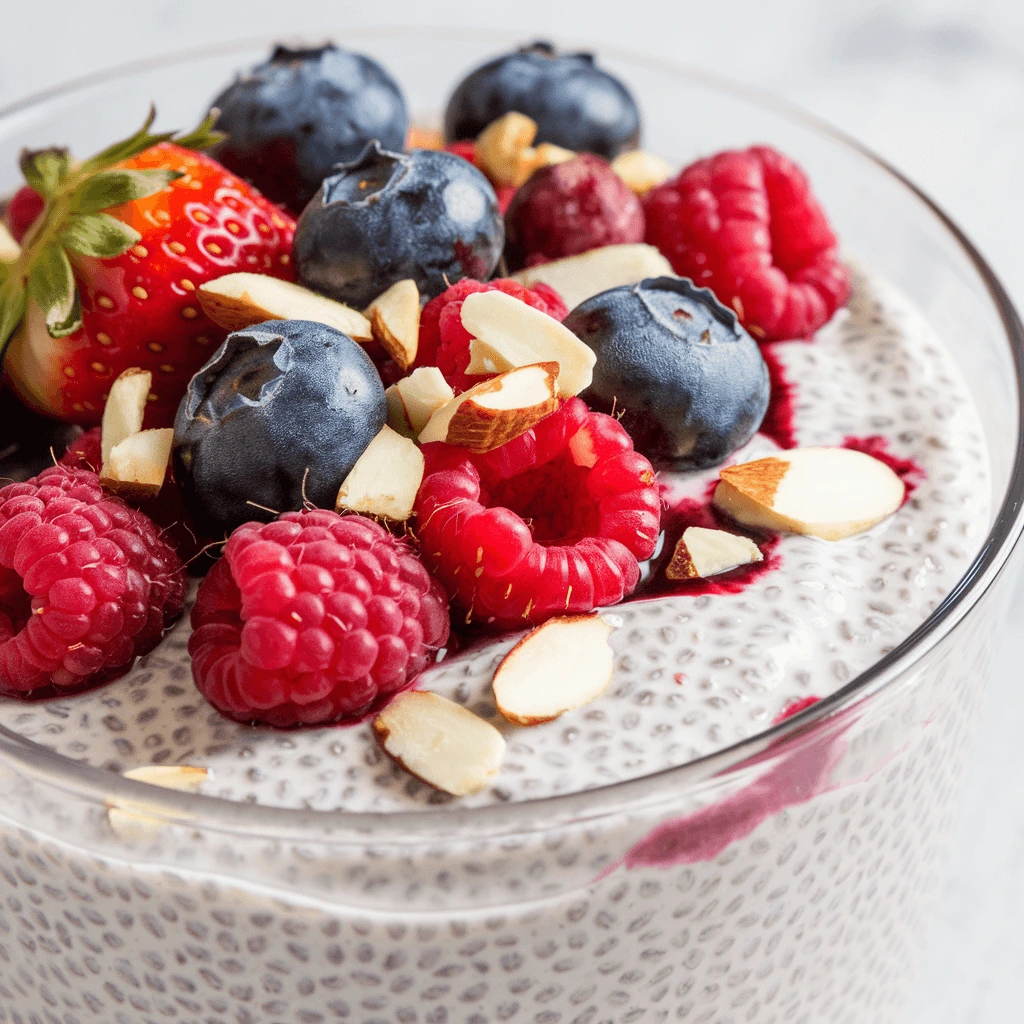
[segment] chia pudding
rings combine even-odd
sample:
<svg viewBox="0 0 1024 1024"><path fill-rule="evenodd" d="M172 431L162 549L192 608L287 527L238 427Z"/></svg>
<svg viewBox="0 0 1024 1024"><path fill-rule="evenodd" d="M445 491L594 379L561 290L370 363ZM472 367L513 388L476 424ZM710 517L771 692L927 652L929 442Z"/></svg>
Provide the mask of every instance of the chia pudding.
<svg viewBox="0 0 1024 1024"><path fill-rule="evenodd" d="M427 564L453 601L451 633L409 678L323 725L278 721L255 705L249 718L219 704L189 659L190 608L209 600L214 575L188 581L183 616L126 671L102 685L47 688L0 698L0 721L19 750L42 750L137 782L104 801L65 801L41 761L37 772L3 768L7 810L0 817L0 1022L79 1024L318 1024L336 1020L375 1024L622 1024L643 1019L703 1022L891 1021L938 870L928 838L943 832L976 698L955 682L984 640L969 637L955 658L924 660L909 692L849 707L807 730L765 744L745 767L666 794L654 777L727 750L829 697L890 653L934 612L969 569L991 525L993 488L981 420L953 359L915 306L877 274L851 270L848 301L801 340L786 340L791 309L768 329L744 303L705 293L728 330L756 339L766 399L754 429L734 425L680 454L670 426L642 447L657 467L658 528L622 601L597 612L611 627L611 683L594 699L540 724L517 725L498 709L492 680L512 650L549 615L501 630L462 606L441 565ZM580 151L637 154L632 97L590 62L537 43L469 76L454 94L446 123L456 152L466 132L480 150L501 111L476 101L548 68L620 105L610 125L559 135L556 125L576 115L558 105L533 108L534 134L509 169L469 153L487 173L514 232L519 284L542 297L508 299L558 321L543 268L609 246L641 245L626 215L592 225L552 228L536 211L563 185L549 180ZM716 499L723 469L816 447L864 453L899 479L903 504L868 527L836 541L737 522ZM408 771L374 731L374 717L412 688L446 697L502 735L500 767L458 797ZM244 169L264 142L245 137L244 94L217 100L236 120L212 152L282 205L344 159L364 175L399 157L372 146L329 155L299 146L287 174L263 158L259 176ZM354 307L396 283L368 256L353 286L300 221L296 260L323 260L315 291ZM749 537L751 559L717 573L671 572L686 530L693 527ZM383 303L348 330L388 386L414 370ZM399 283L416 280L416 303L453 290L439 252L474 245L474 261L491 259L477 223L473 242L430 235L427 253L404 254ZM342 51L279 51L253 80L335 75ZM345 462L346 485L382 426L372 394L330 457ZM186 507L204 494L199 459L222 475L201 440L184 461L178 412L175 472ZM402 96L384 69L363 57L364 86L389 96L389 122L366 131L405 130ZM101 481L160 525L169 480L140 499L110 467L105 453ZM232 338L273 328L279 338L315 325L287 311L239 325ZM655 159L618 168L630 196L657 192ZM444 167L445 189L481 219L464 166ZM205 530L172 542L201 569L211 562ZM310 470L287 482L309 512ZM230 339L194 378L233 358ZM469 392L465 358L444 379ZM429 172L413 160L399 169L406 183ZM134 435L159 434L167 422L138 421ZM18 391L38 412L45 386ZM285 509L248 500L269 521ZM140 781L214 798L167 795ZM424 531L414 516L407 521L413 545ZM258 360L259 337L238 358ZM598 384L582 396L602 409ZM281 216L258 207L238 218ZM5 611L5 643L18 622ZM328 237L351 240L351 224Z"/></svg>

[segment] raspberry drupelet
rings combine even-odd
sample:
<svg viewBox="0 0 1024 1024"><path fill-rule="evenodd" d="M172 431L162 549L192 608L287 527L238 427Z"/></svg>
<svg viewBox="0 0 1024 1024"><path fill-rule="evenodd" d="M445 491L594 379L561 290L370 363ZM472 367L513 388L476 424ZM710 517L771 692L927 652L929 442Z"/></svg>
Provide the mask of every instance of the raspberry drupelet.
<svg viewBox="0 0 1024 1024"><path fill-rule="evenodd" d="M270 524L248 523L233 532L221 558L201 584L191 618L194 629L189 644L195 684L211 704L231 719L285 727L328 724L364 714L378 702L404 688L427 664L431 655L445 644L450 630L445 594L406 544L369 519L354 515L342 516L327 510L286 513Z"/></svg>
<svg viewBox="0 0 1024 1024"><path fill-rule="evenodd" d="M850 291L850 274L838 255L838 241L803 171L787 158L768 146L755 146L743 151L726 151L693 163L677 176L652 190L645 199L647 241L660 249L678 273L711 290L726 305L734 309L744 326L760 341L809 338L846 302Z"/></svg>
<svg viewBox="0 0 1024 1024"><path fill-rule="evenodd" d="M95 473L55 465L29 481L0 488L0 693L36 697L79 691L125 674L139 655L151 651L182 612L185 588L183 564L148 517L105 494Z"/></svg>
<svg viewBox="0 0 1024 1024"><path fill-rule="evenodd" d="M416 503L417 529L423 557L468 622L498 628L524 628L560 614L580 613L619 602L636 588L640 574L638 562L652 556L659 535L661 504L655 474L649 461L634 450L630 437L613 417L589 411L582 399L572 398L526 433L484 455L438 442L423 446L426 470Z"/></svg>
<svg viewBox="0 0 1024 1024"><path fill-rule="evenodd" d="M511 279L496 279L485 283L467 278L456 283L427 303L422 312L416 362L413 367L437 366L457 395L484 380L484 376L464 374L470 360L469 348L472 337L462 324L461 313L463 303L468 295L479 292L499 290L560 321L567 315L568 311L560 296L548 285L539 283L528 288Z"/></svg>

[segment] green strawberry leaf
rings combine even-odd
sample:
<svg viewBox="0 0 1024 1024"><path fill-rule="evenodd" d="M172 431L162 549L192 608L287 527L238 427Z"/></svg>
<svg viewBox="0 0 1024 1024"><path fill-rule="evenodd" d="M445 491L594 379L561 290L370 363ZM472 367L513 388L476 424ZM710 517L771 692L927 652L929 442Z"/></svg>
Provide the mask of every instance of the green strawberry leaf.
<svg viewBox="0 0 1024 1024"><path fill-rule="evenodd" d="M63 248L58 243L49 243L36 255L29 269L28 282L28 293L45 314L47 328L51 337L64 337L74 332L81 324L81 309L70 262Z"/></svg>
<svg viewBox="0 0 1024 1024"><path fill-rule="evenodd" d="M127 139L115 143L83 163L80 169L81 173L87 175L110 167L172 137L173 133L149 133L156 116L155 106L151 105L146 121L140 129Z"/></svg>
<svg viewBox="0 0 1024 1024"><path fill-rule="evenodd" d="M60 237L62 246L86 256L101 258L111 258L122 254L141 239L140 233L127 224L105 213L96 214L72 214L68 218Z"/></svg>
<svg viewBox="0 0 1024 1024"><path fill-rule="evenodd" d="M67 177L70 167L70 158L67 149L50 148L37 151L23 150L20 157L20 166L28 185L46 199L52 198Z"/></svg>
<svg viewBox="0 0 1024 1024"><path fill-rule="evenodd" d="M182 172L166 169L120 170L100 171L87 178L75 191L71 198L71 207L74 212L86 214L101 211L152 195L160 191L173 181L183 176Z"/></svg>
<svg viewBox="0 0 1024 1024"><path fill-rule="evenodd" d="M174 138L172 142L181 147L194 150L202 150L210 147L227 137L226 133L214 130L214 126L219 116L219 110L213 108L202 123L191 132Z"/></svg>
<svg viewBox="0 0 1024 1024"><path fill-rule="evenodd" d="M17 329L24 316L27 302L27 295L23 280L18 274L9 273L0 285L0 358L9 341Z"/></svg>

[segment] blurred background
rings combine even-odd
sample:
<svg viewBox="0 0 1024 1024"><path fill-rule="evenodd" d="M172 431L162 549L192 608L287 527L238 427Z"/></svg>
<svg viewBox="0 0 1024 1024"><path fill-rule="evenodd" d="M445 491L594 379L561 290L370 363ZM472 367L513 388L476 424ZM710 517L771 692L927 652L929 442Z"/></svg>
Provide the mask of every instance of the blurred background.
<svg viewBox="0 0 1024 1024"><path fill-rule="evenodd" d="M650 53L774 92L844 129L893 163L933 197L962 227L991 262L1019 305L1024 308L1024 4L1019 0L713 0L685 3L674 0L521 0L498 4L476 0L384 0L376 5L339 0L136 0L130 2L51 0L45 4L4 0L4 55L0 63L0 108L69 79L151 56L264 35L315 42L331 37L344 46L346 29L369 25L452 25L513 30L527 39L544 37L576 47L601 45ZM1024 716L1020 666L1024 661L1024 632L994 633L991 642L999 648L996 673L964 795L947 884L906 1024L1000 1024L1021 1019L1024 1002L1024 887L1024 808L1019 781L1024 775L1024 746L1016 736ZM1024 580L1020 581L1012 622L1024 618Z"/></svg>

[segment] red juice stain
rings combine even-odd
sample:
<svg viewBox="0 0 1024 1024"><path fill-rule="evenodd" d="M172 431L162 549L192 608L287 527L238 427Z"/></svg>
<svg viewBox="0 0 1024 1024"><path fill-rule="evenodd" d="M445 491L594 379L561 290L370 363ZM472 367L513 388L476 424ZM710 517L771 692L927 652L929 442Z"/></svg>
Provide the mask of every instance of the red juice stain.
<svg viewBox="0 0 1024 1024"><path fill-rule="evenodd" d="M628 601L675 595L695 596L718 594L737 594L782 565L779 550L780 535L740 529L737 524L713 505L711 500L718 481L712 481L702 498L684 498L667 501L662 513L661 535L655 555L641 566L641 582ZM723 530L749 537L757 544L763 556L763 561L745 565L707 579L670 580L664 574L684 530L692 526Z"/></svg>
<svg viewBox="0 0 1024 1024"><path fill-rule="evenodd" d="M904 483L905 491L903 505L907 502L915 490L927 477L926 471L915 460L898 456L890 451L888 439L881 435L871 435L863 437L848 436L843 439L841 447L867 454L889 466Z"/></svg>
<svg viewBox="0 0 1024 1024"><path fill-rule="evenodd" d="M799 713L818 702L821 698L815 695L810 695L803 698L798 698L792 701L784 707L782 711L772 720L772 726L777 725Z"/></svg>
<svg viewBox="0 0 1024 1024"><path fill-rule="evenodd" d="M795 426L795 414L796 392L795 385L789 380L775 343L764 343L759 346L768 370L770 385L770 397L768 409L760 428L759 432L773 440L780 448L787 449L796 447Z"/></svg>

